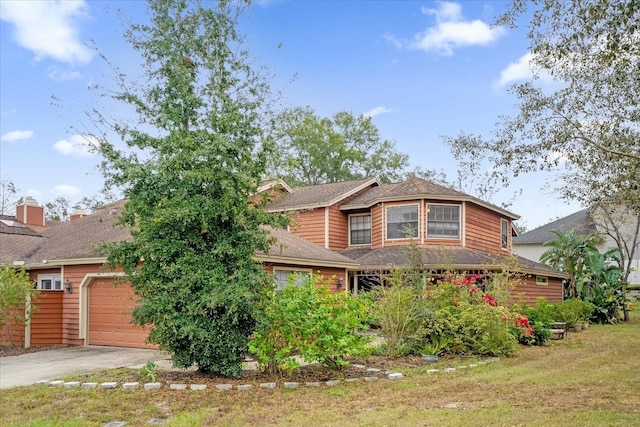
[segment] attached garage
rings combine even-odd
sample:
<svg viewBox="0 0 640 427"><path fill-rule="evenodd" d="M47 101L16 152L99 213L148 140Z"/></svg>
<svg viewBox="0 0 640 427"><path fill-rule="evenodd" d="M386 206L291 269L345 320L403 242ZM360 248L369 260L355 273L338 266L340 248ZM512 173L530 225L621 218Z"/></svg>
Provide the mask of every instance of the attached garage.
<svg viewBox="0 0 640 427"><path fill-rule="evenodd" d="M131 313L136 303L136 297L130 285L125 283L115 285L112 278L95 279L89 287L88 300L88 345L95 345L143 348L156 348L158 347L145 342L148 335L148 329L131 324Z"/></svg>

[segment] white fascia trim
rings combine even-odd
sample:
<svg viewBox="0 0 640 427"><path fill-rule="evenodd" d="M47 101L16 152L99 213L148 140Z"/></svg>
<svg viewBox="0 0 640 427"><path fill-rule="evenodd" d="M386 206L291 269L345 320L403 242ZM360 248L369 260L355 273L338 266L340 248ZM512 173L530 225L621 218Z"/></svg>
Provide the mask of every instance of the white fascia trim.
<svg viewBox="0 0 640 427"><path fill-rule="evenodd" d="M279 186L285 189L288 193L292 193L293 192L291 188L281 179L278 179L266 184L258 187L256 191L259 193L263 192L271 188L276 188L274 187Z"/></svg>
<svg viewBox="0 0 640 427"><path fill-rule="evenodd" d="M95 257L91 258L80 258L62 259L44 260L40 263L27 266L32 269L39 268L47 268L60 266L67 265L75 265L98 264L103 264L107 261L107 257Z"/></svg>
<svg viewBox="0 0 640 427"><path fill-rule="evenodd" d="M257 255L253 258L260 263L269 263L289 265L299 265L304 266L325 267L348 269L357 267L359 264L355 262L326 261L318 260L277 256L267 255Z"/></svg>
<svg viewBox="0 0 640 427"><path fill-rule="evenodd" d="M423 199L447 201L471 202L508 217L514 220L520 219L520 216L516 214L471 196L457 196L443 195L421 194L414 194L416 195L396 196L388 196L376 198L365 204L345 206L341 206L339 210L351 210L368 208L380 202L391 202Z"/></svg>
<svg viewBox="0 0 640 427"><path fill-rule="evenodd" d="M126 274L123 272L111 272L109 273L89 273L85 275L78 288L79 300L79 339L85 339L85 345L88 345L87 339L88 331L88 306L89 300L88 295L89 291L89 287L96 278L111 278L122 277Z"/></svg>

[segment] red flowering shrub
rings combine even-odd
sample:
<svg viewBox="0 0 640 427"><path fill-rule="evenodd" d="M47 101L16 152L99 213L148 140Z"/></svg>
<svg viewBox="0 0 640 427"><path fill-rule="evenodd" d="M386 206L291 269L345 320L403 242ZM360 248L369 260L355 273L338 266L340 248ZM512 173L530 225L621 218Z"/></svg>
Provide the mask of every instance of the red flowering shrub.
<svg viewBox="0 0 640 427"><path fill-rule="evenodd" d="M493 307L498 307L499 304L498 303L496 299L492 296L488 294L483 294L482 297L486 302L488 304Z"/></svg>

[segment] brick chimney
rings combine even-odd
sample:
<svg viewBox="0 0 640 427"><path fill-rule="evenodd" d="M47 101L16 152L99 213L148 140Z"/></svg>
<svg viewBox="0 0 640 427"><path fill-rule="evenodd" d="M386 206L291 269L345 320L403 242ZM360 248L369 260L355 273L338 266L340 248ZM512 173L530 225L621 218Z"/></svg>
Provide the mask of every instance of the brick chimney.
<svg viewBox="0 0 640 427"><path fill-rule="evenodd" d="M87 215L87 211L83 209L77 209L69 216L70 221L73 221L81 218Z"/></svg>
<svg viewBox="0 0 640 427"><path fill-rule="evenodd" d="M23 202L19 203L16 207L16 219L25 224L31 226L38 226L42 227L45 226L45 222L44 207L38 205L38 201L28 196Z"/></svg>

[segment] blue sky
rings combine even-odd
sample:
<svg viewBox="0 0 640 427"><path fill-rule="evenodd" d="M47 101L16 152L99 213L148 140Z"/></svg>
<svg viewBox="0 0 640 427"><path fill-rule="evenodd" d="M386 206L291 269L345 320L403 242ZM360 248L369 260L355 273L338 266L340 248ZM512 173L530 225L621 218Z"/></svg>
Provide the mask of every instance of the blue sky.
<svg viewBox="0 0 640 427"><path fill-rule="evenodd" d="M412 165L441 170L455 178L456 164L441 137L465 132L488 135L501 114L512 114L516 99L507 92L509 85L530 76L525 26L515 29L490 27L493 17L505 9L504 1L472 1L450 2L416 1L264 1L256 4L242 22L252 55L275 74L271 87L282 92L285 106L308 106L324 117L342 110L371 115L383 138L395 141L398 150L409 154ZM110 83L112 72L87 44L92 42L110 61L134 75L137 59L123 38L124 28L117 10L137 21L145 20L146 3L139 1L51 1L1 1L0 9L0 175L15 182L22 196L33 196L42 204L60 195L73 201L96 194L102 188L102 177L95 167L100 159L81 148L86 106L102 105L88 86L95 83ZM543 174L515 179L513 187L525 190L510 208L531 228L580 209L576 204L566 204L543 187L547 179ZM490 201L497 204L509 198L512 192L507 190Z"/></svg>

